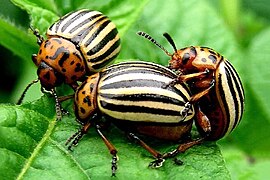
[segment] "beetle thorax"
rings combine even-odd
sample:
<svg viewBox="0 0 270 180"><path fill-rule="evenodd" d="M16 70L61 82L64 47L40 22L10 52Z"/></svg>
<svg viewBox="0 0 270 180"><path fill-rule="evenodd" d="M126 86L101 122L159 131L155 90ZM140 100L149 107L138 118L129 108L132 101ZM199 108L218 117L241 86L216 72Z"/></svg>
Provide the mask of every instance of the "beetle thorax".
<svg viewBox="0 0 270 180"><path fill-rule="evenodd" d="M97 74L92 75L89 77L88 77L87 81L83 82L78 88L75 94L75 99L74 104L76 116L80 122L84 123L85 122L96 112L97 112L97 87L99 79L99 73L95 73Z"/></svg>
<svg viewBox="0 0 270 180"><path fill-rule="evenodd" d="M76 49L76 46L71 42L65 39L61 38L50 38L47 40L42 42L38 54L39 55L33 56L33 60L35 64L39 67L40 66L42 62L46 63L48 67L52 68L56 73L61 75L62 77L63 75L63 81L68 84L71 84L75 82L85 75L85 65L84 60L81 55L80 51Z"/></svg>
<svg viewBox="0 0 270 180"><path fill-rule="evenodd" d="M186 74L187 73L188 73L195 70L197 68L193 66L193 62L197 55L196 51L194 47L188 47L176 51L173 55L171 60L170 61L170 68L172 69L179 70Z"/></svg>

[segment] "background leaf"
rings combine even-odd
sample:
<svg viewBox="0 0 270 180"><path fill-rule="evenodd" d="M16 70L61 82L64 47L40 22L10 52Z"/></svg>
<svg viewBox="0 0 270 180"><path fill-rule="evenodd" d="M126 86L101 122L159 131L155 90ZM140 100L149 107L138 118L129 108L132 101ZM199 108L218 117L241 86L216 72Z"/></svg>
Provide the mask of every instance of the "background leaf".
<svg viewBox="0 0 270 180"><path fill-rule="evenodd" d="M169 59L162 51L146 40L136 35L137 30L145 31L151 35L171 53L172 48L161 35L165 32L171 34L178 48L191 45L210 46L227 57L234 65L238 71L244 84L246 95L246 107L244 116L239 126L232 134L218 142L219 146L214 143L207 143L193 148L178 157L185 162L185 166L177 167L169 159L162 168L157 170L147 169L148 164L153 158L141 148L124 138L122 132L113 127L105 133L118 149L120 157L118 179L124 178L128 173L137 178L143 172L146 178L151 177L177 179L187 177L197 179L229 179L230 177L218 148L220 147L232 179L266 179L270 174L267 170L270 161L269 146L270 137L269 126L270 119L269 114L269 69L267 65L267 61L269 54L269 18L266 3L262 0L254 2L247 0L237 0L232 3L222 0L183 1L185 0L152 1L144 0L139 2L134 0L123 1L117 0L104 1L66 0L55 1L49 0L11 0L16 6L7 1L3 1L0 11L0 37L2 64L1 81L0 102L15 102L26 85L36 77L36 68L31 60L31 54L38 52L35 38L28 29L30 23L40 31L43 36L48 26L61 16L73 10L84 8L99 10L110 17L117 26L122 39L122 50L116 62L137 59L155 62L166 65ZM70 102L63 105L71 111L71 116L64 118L61 122L55 123L54 104L53 98L45 96L41 98L40 85L35 85L29 90L24 106L18 106L3 104L0 108L1 135L0 156L3 160L0 164L0 176L9 179L19 177L26 178L36 178L45 177L59 179L64 177L86 179L104 177L110 174L110 155L103 143L93 129L87 135L73 152L68 152L64 144L65 140L80 127L75 121ZM171 149L176 144L148 140L152 146L163 152ZM61 94L67 94L70 89L61 87L57 90ZM28 20L25 11L30 15Z"/></svg>
<svg viewBox="0 0 270 180"><path fill-rule="evenodd" d="M0 165L0 175L6 179L13 179L17 177L19 179L45 179L49 178L56 179L96 179L98 178L107 179L111 177L110 162L111 156L100 138L93 129L83 138L78 147L75 148L73 152L68 151L64 144L67 138L78 128L78 124L74 121L74 117L66 117L60 122L55 121L51 114L54 114L54 108L51 106L53 99L44 97L33 104L28 104L18 107L3 104L0 108L1 119L0 123L1 141L1 146L0 153L3 160ZM172 160L167 160L162 168L158 169L153 169L147 168L149 162L154 161L150 154L127 139L122 132L115 128L111 128L104 133L106 134L119 151L118 155L120 159L118 164L119 166L117 173L117 179L126 179L127 175L132 179L139 177L143 179L155 178L160 179L168 178L171 179L188 178L197 179L203 177L203 179L220 178L229 179L229 175L224 165L224 162L218 149L215 143L207 143L193 148L178 157L186 163L182 166L178 166L174 164ZM168 143L152 140L148 143L162 152L177 146L173 143ZM41 104L47 111L42 113L27 108L40 109ZM141 173L143 171L143 178ZM45 116L46 114L50 117Z"/></svg>

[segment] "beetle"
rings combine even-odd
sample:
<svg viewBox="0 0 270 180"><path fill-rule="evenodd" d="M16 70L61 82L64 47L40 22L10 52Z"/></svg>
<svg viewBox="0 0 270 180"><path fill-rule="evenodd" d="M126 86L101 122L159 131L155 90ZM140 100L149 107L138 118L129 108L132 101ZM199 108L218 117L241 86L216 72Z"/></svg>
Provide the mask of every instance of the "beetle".
<svg viewBox="0 0 270 180"><path fill-rule="evenodd" d="M150 147L135 134L140 134L156 138L174 141L178 140L189 134L191 129L195 112L193 106L185 106L190 98L190 94L189 90L185 85L180 83L164 88L164 86L178 77L174 72L163 66L149 62L137 61L131 62L123 62L118 64L112 65L105 69L91 76L79 86L75 94L74 103L74 110L77 120L84 126L68 139L66 143L69 149L78 144L78 142L87 132L91 126L94 126L112 154L112 174L114 175L117 168L116 164L117 156L117 150L101 132L101 117L103 116L109 121L125 132L128 136L136 141L156 158L149 166L154 167L160 167L166 158L172 157L171 152L162 154ZM200 139L181 144L172 152L175 156L178 152L183 152L190 147L200 142Z"/></svg>
<svg viewBox="0 0 270 180"><path fill-rule="evenodd" d="M138 32L137 34L149 40L165 52L171 59L169 62L169 68L178 71L180 75L170 84L186 82L188 85L193 95L190 101L191 104L196 104L196 125L201 134L208 140L218 140L232 132L238 125L242 117L244 109L244 98L245 100L244 90L239 75L231 63L223 56L214 50L207 47L193 46L187 47L177 50L176 46L170 35L164 32L164 36L172 46L174 50L174 54L171 54L163 47L159 44L148 34L144 32Z"/></svg>
<svg viewBox="0 0 270 180"><path fill-rule="evenodd" d="M38 68L37 73L41 84L44 89L52 92L56 99L56 103L59 109L60 105L57 98L54 88L63 83L70 85L75 90L78 86L77 81L83 81L87 75L89 75L99 71L111 63L116 58L119 53L121 48L119 35L115 24L109 20L107 16L98 11L83 9L66 14L51 25L46 32L47 37L46 41L38 32L38 31L31 28L34 34L37 38L37 42L40 47L38 53L32 55L32 60ZM18 104L22 102L22 97ZM24 97L25 92L23 94Z"/></svg>

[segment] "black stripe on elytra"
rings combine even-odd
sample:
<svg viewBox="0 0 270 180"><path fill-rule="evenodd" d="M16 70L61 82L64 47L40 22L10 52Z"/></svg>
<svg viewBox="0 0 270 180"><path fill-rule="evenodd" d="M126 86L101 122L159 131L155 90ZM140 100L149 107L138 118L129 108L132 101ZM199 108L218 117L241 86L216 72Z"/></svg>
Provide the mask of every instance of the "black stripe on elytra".
<svg viewBox="0 0 270 180"><path fill-rule="evenodd" d="M224 135L227 131L229 126L230 116L228 105L228 103L226 101L225 94L222 84L222 75L220 74L218 74L218 82L216 83L218 87L220 95L221 100L223 103L223 104L227 118L228 119L220 119L221 121L225 121L226 127L224 127L223 133L220 137L224 136Z"/></svg>
<svg viewBox="0 0 270 180"><path fill-rule="evenodd" d="M188 88L185 84L184 84L180 86L180 88L179 90L177 86L173 87L172 86L166 87L168 88L166 89L171 88L169 89L173 91L182 97L184 101L184 102L188 102L190 99L187 98L183 93L183 89L185 89L186 93L187 91L190 96L190 92Z"/></svg>
<svg viewBox="0 0 270 180"><path fill-rule="evenodd" d="M120 46L120 39L118 39L111 47L102 54L99 56L88 60L88 61L93 62L101 62L113 53L115 50L116 49ZM91 49L97 52L94 53L98 52L95 50L99 50L97 49ZM103 41L108 41L104 39L103 39ZM109 60L105 60L108 61L112 58L107 59ZM117 52L116 56L118 54ZM89 55L88 53L87 55Z"/></svg>
<svg viewBox="0 0 270 180"><path fill-rule="evenodd" d="M103 85L99 88L103 90L108 89L116 89L123 88L140 87L153 87L162 88L160 87L167 85L163 82L150 79L142 79L139 78L135 79L130 79L118 81L108 84Z"/></svg>
<svg viewBox="0 0 270 180"><path fill-rule="evenodd" d="M237 98L237 93L233 86L234 82L233 84L233 76L227 67L226 65L225 68L226 73L227 77L227 80L228 78L227 82L229 86L229 91L230 91L232 95L234 108L235 116L233 124L232 131L236 126L237 125L239 118L238 120L239 114L239 107L240 105Z"/></svg>
<svg viewBox="0 0 270 180"><path fill-rule="evenodd" d="M233 80L234 82L233 77L231 73L232 73L228 68L227 66L223 66L225 67L225 71L228 87L229 85L229 93L231 93L233 100L233 104L234 108L233 108L235 112L235 116L234 123L237 123L239 115L239 105L237 99L237 93L233 86L234 85ZM228 102L226 102L227 105L231 104L232 106L232 103Z"/></svg>
<svg viewBox="0 0 270 180"><path fill-rule="evenodd" d="M167 77L172 78L172 79L177 78L176 74L174 73L169 69L161 65L149 62L143 61L130 61L128 62L123 62L116 64L110 65L103 73L104 75L112 72L119 71L131 68L136 69L141 69L141 72L147 73L148 71L152 71L159 72L157 73ZM128 72L130 72L129 69Z"/></svg>
<svg viewBox="0 0 270 180"><path fill-rule="evenodd" d="M114 70L116 71L110 71L110 73L106 73L107 75L108 76L104 78L103 81L105 81L109 79L113 78L117 76L128 74L141 74L143 75L148 74L155 75L166 76L167 78L166 74L163 74L158 71L153 70L149 68L141 67L136 68L138 67L136 67L126 66L121 69L119 68L115 68ZM113 73L114 72L116 73Z"/></svg>
<svg viewBox="0 0 270 180"><path fill-rule="evenodd" d="M100 32L110 23L112 22L108 19L105 21L97 27L96 31L92 33L90 38L86 40L85 44L84 45L85 47L89 46L90 43L98 36L99 36ZM97 48L98 49L94 51L96 52L99 51L99 48L96 47L92 48L95 49ZM91 55L91 53L89 54L89 50L87 53L87 55L90 55Z"/></svg>
<svg viewBox="0 0 270 180"><path fill-rule="evenodd" d="M101 16L104 16L101 14L96 14L90 17L91 18L86 19L80 23L78 24L69 31L69 33L73 33L75 31L79 29L84 25L92 21ZM89 27L84 28L86 29Z"/></svg>
<svg viewBox="0 0 270 180"><path fill-rule="evenodd" d="M103 61L97 64L95 64L91 67L96 70L103 68L109 64L110 62L111 64L111 61L115 59L117 57L118 53L116 54L110 58L106 59L106 61Z"/></svg>
<svg viewBox="0 0 270 180"><path fill-rule="evenodd" d="M240 99L243 105L244 99L244 95L245 97L243 86L240 78L237 72L233 66L230 62L226 60L225 63L228 67L229 68L232 70L230 71L235 73L234 74L235 82L240 82L238 83L237 84L237 89L240 91L237 91L242 93L239 93Z"/></svg>
<svg viewBox="0 0 270 180"><path fill-rule="evenodd" d="M108 17L104 16L102 17L96 21L97 22L91 25L86 28L83 29L77 34L72 38L71 37L71 42L75 43L73 44L78 44L85 39L85 38L95 26L98 26L96 25L100 23L99 22L107 18Z"/></svg>
<svg viewBox="0 0 270 180"><path fill-rule="evenodd" d="M243 109L244 103L243 105L244 97L242 95L243 90L242 87L240 79L237 73L231 64L227 63L224 63L227 65L225 66L226 68L224 69L230 73L227 74L231 76L231 82L229 84L231 88L230 87L230 91L232 91L235 107L236 115L234 124L232 130L235 128L238 123L238 122L241 118L243 113ZM233 82L236 87L236 90L234 89L233 84ZM240 119L238 119L239 117L239 112L240 114ZM237 98L238 96L239 98L239 99Z"/></svg>
<svg viewBox="0 0 270 180"><path fill-rule="evenodd" d="M185 102L180 101L177 99L170 97L158 94L155 94L151 92L147 93L141 93L137 92L139 93L129 94L103 94L105 93L99 94L99 95L104 98L109 99L125 101L133 101L138 102L142 101L157 102L168 104L178 105L179 107L185 105Z"/></svg>
<svg viewBox="0 0 270 180"><path fill-rule="evenodd" d="M100 101L100 104L102 108L107 109L113 111L121 112L125 113L145 113L158 115L173 116L180 116L180 115L179 111L168 110L160 108L154 108L141 106L129 105L120 105L114 104L104 101Z"/></svg>
<svg viewBox="0 0 270 180"><path fill-rule="evenodd" d="M117 29L115 28L113 29L109 32L107 32L106 36L94 47L87 52L87 55L92 55L98 52L109 42L115 39L118 33ZM115 49L119 46L120 42L120 38L118 41L114 43L115 48L114 48L110 50L108 50L107 56ZM88 40L85 44L85 46L87 46L91 43L93 39L92 39L91 39L93 36L89 39ZM96 34L94 38L96 38L97 34ZM90 39L92 40L90 41L89 41Z"/></svg>
<svg viewBox="0 0 270 180"><path fill-rule="evenodd" d="M86 10L83 11L80 11L82 12L75 14L77 15L73 17L66 22L65 23L62 27L61 30L61 32L64 32L70 25L71 24L73 23L80 18L86 14L92 11ZM74 13L70 13L69 15L64 17L64 18L60 20L62 22L70 16L75 13L76 13L75 11Z"/></svg>

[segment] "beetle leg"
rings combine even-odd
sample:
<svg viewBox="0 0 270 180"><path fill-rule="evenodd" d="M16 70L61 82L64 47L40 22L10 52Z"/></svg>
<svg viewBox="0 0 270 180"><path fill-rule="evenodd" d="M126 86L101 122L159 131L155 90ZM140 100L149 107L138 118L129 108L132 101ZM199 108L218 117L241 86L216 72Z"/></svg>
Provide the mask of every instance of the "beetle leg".
<svg viewBox="0 0 270 180"><path fill-rule="evenodd" d="M184 82L186 82L192 79L197 78L203 78L207 76L208 74L209 76L210 71L207 69L204 70L206 71L195 73L187 74L183 74L178 76L177 81L181 83Z"/></svg>
<svg viewBox="0 0 270 180"><path fill-rule="evenodd" d="M66 113L61 106L60 101L59 103L58 95L56 93L55 89L51 89L51 92L54 97L55 101L55 105L56 113L57 120L61 120L62 117L62 110L64 113L63 114L67 114Z"/></svg>
<svg viewBox="0 0 270 180"><path fill-rule="evenodd" d="M206 89L192 96L191 97L189 102L191 103L195 103L196 102L202 97L208 94L213 87L214 87L215 83L212 81L210 81L214 83L210 83L210 86Z"/></svg>
<svg viewBox="0 0 270 180"><path fill-rule="evenodd" d="M206 115L201 111L200 107L197 107L196 110L196 121L198 124L206 134L206 137L211 131L211 125L210 121Z"/></svg>
<svg viewBox="0 0 270 180"><path fill-rule="evenodd" d="M209 73L210 71L207 69L204 70L206 71L196 73L186 74L182 74L180 75L175 79L170 82L161 88L166 88L170 86L174 86L175 84L180 83L186 82L192 79L197 78L202 78L206 77Z"/></svg>
<svg viewBox="0 0 270 180"><path fill-rule="evenodd" d="M154 168L158 168L162 166L162 165L165 160L166 159L162 158L162 154L157 151L149 146L137 136L136 135L132 133L128 133L127 136L134 140L141 146L145 149L156 158L156 160L150 163L149 166L150 167Z"/></svg>
<svg viewBox="0 0 270 180"><path fill-rule="evenodd" d="M55 90L56 89L52 89L48 92L50 93L54 96L55 102L56 117L58 121L60 121L62 117L62 115L67 115L70 113L67 110L63 109L60 102L70 99L74 97L74 95L71 95L59 97L58 96ZM44 94L45 92L44 88L43 87L41 90Z"/></svg>
<svg viewBox="0 0 270 180"><path fill-rule="evenodd" d="M197 138L199 139L192 140L188 142L181 144L175 149L172 151L166 153L162 155L162 158L166 159L167 158L175 157L177 154L185 152L185 151L195 145L199 144L203 142L204 138ZM180 162L182 162L176 159L175 161Z"/></svg>
<svg viewBox="0 0 270 180"><path fill-rule="evenodd" d="M61 102L74 98L74 94L72 94L70 95L62 96L58 98L59 102Z"/></svg>
<svg viewBox="0 0 270 180"><path fill-rule="evenodd" d="M75 133L69 138L67 140L65 144L66 146L70 143L69 147L68 145L68 150L73 150L71 149L73 146L77 146L79 141L81 140L84 134L86 134L91 126L91 123L89 122L87 122L84 126Z"/></svg>
<svg viewBox="0 0 270 180"><path fill-rule="evenodd" d="M77 82L74 83L70 85L73 90L76 91L78 87L79 86Z"/></svg>
<svg viewBox="0 0 270 180"><path fill-rule="evenodd" d="M116 176L115 175L117 168L117 163L118 159L117 155L117 151L113 144L105 137L101 131L101 127L98 125L96 125L96 129L98 133L104 142L110 152L110 153L112 156L112 162L111 160L112 166L111 165L112 172L112 176Z"/></svg>
<svg viewBox="0 0 270 180"><path fill-rule="evenodd" d="M189 102L187 102L184 107L185 108L180 111L180 115L183 116L182 120L185 120L186 116L187 118L188 112L191 108L191 103Z"/></svg>

